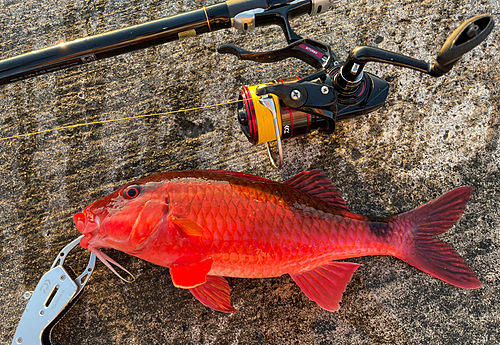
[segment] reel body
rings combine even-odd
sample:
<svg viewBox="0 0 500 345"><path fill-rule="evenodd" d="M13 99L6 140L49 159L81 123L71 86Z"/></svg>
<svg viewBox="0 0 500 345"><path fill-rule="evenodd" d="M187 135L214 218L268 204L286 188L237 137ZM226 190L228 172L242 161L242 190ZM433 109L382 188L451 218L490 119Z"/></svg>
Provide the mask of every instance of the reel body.
<svg viewBox="0 0 500 345"><path fill-rule="evenodd" d="M381 107L386 101L389 90L389 84L377 76L363 71L366 62L379 62L417 70L435 77L439 77L450 71L460 57L484 41L494 28L494 21L490 15L484 14L469 19L456 29L446 41L434 62L430 63L396 53L369 46L358 46L351 51L345 61L341 62L326 44L313 40L292 36L287 47L278 50L266 52L252 52L230 45L219 46L218 52L232 54L243 60L267 63L278 61L292 57L297 58L316 68L317 72L301 79L298 77L286 78L252 86L243 86L239 94L238 119L244 133L253 145L277 140L281 168L282 158L281 140L293 138L304 135L315 129L325 129L329 132L333 132L336 121L356 117L373 111ZM271 162L276 165L270 153Z"/></svg>

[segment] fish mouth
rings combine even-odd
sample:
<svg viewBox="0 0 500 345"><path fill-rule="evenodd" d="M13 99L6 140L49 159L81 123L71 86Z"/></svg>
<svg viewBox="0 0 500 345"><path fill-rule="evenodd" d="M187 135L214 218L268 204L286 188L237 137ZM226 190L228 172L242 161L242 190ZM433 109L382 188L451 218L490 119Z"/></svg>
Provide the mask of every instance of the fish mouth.
<svg viewBox="0 0 500 345"><path fill-rule="evenodd" d="M86 210L82 213L78 213L74 215L75 224L79 232L86 236L80 240L80 245L96 255L98 259L102 262L115 274L122 280L128 283L135 281L135 277L127 270L107 255L95 247L98 232L100 228L100 218L92 213L87 214ZM124 278L110 265L112 264L119 268L128 274L132 278L128 280Z"/></svg>
<svg viewBox="0 0 500 345"><path fill-rule="evenodd" d="M85 248L87 248L91 239L96 237L98 232L100 228L100 218L92 214L90 218L85 210L83 213L81 212L74 215L74 221L78 231L85 236L80 242L80 245Z"/></svg>

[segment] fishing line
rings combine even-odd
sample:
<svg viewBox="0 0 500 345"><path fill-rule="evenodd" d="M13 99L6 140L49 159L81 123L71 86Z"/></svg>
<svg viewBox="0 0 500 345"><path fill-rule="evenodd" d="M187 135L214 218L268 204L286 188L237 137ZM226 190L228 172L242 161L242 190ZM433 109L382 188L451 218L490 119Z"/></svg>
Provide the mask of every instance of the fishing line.
<svg viewBox="0 0 500 345"><path fill-rule="evenodd" d="M0 141L15 139L25 137L32 136L54 131L63 130L85 126L98 124L102 124L114 122L124 121L148 117L169 115L177 113L200 110L214 107L236 103L241 102L246 100L242 99L240 100L230 101L211 105L196 107L188 109L182 109L168 112L151 114L146 114L134 116L125 117L116 119L104 120L90 122L78 124L74 124L35 132L28 133L5 137L0 138Z"/></svg>

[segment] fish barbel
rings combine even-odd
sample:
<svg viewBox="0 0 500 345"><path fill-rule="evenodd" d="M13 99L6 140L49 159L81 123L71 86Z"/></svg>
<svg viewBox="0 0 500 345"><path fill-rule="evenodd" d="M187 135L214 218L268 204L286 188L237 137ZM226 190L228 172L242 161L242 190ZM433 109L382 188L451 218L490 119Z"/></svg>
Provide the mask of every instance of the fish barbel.
<svg viewBox="0 0 500 345"><path fill-rule="evenodd" d="M74 216L77 229L85 236L81 241L81 246L93 252L110 268L110 258L98 248L113 248L169 269L173 283L177 287L187 289L204 305L223 312L234 312L230 299L230 288L224 276L247 278L266 278L289 274L307 296L328 311L338 311L343 292L359 264L337 260L372 255L392 255L448 283L463 288L474 289L482 285L457 252L434 236L444 233L461 218L472 192L471 186L458 188L411 211L387 218L371 218L351 213L340 194L323 172L317 170L300 173L283 183L243 173L195 170L161 173L126 184L113 193L95 202Z"/></svg>

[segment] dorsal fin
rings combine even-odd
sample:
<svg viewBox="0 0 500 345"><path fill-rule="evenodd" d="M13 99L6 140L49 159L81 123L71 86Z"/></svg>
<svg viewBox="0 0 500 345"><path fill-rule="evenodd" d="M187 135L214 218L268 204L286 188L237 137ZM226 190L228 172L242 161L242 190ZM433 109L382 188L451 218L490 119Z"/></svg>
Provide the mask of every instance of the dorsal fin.
<svg viewBox="0 0 500 345"><path fill-rule="evenodd" d="M211 170L214 172L221 173L223 174L245 179L260 182L269 182L276 183L278 182L268 179L258 176L246 173L241 172L237 172L222 170Z"/></svg>
<svg viewBox="0 0 500 345"><path fill-rule="evenodd" d="M349 209L344 200L341 196L340 193L331 182L322 170L312 170L299 173L283 183L310 195L320 199L330 205L330 206L340 208L349 211Z"/></svg>

